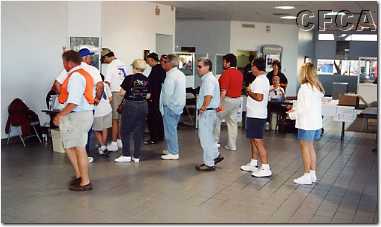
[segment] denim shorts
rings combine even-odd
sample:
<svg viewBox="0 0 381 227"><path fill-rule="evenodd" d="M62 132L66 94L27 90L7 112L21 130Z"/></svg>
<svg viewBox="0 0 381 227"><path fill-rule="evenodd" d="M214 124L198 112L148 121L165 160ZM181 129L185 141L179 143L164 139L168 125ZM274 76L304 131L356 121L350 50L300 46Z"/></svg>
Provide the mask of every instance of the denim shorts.
<svg viewBox="0 0 381 227"><path fill-rule="evenodd" d="M267 119L249 118L250 117L246 118L246 134L247 138L252 139L263 139L264 135L264 130Z"/></svg>
<svg viewBox="0 0 381 227"><path fill-rule="evenodd" d="M315 130L308 130L298 129L297 139L299 140L303 140L310 141L319 140L321 136L321 129Z"/></svg>

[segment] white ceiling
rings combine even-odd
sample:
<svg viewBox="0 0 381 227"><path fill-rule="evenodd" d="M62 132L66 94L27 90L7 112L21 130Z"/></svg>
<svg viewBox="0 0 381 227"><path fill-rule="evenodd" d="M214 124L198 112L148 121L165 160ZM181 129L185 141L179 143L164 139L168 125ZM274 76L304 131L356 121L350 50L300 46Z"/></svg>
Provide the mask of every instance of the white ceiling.
<svg viewBox="0 0 381 227"><path fill-rule="evenodd" d="M373 13L375 21L378 17L377 14L378 6L376 1L371 2L361 1L313 1L265 1L213 1L169 1L160 3L168 5L172 5L176 7L176 19L211 20L234 20L251 21L273 23L295 23L295 20L288 20L280 19L280 15L272 15L275 14L284 14L296 16L297 13L302 10L310 10L316 13L319 10L332 10L337 11L344 10L348 10L352 12L358 13L363 9L371 10ZM275 6L280 6L282 5L288 5L295 6L295 9L287 10L274 9Z"/></svg>

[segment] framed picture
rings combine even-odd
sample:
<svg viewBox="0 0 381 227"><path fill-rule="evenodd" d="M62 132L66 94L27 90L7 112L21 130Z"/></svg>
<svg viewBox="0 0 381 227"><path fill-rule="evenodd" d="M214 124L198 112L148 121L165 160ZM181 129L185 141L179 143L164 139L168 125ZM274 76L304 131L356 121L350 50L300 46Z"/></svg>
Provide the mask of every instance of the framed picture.
<svg viewBox="0 0 381 227"><path fill-rule="evenodd" d="M95 53L93 56L93 60L92 65L97 68L99 69L100 63L100 38L98 37L70 37L70 49L77 51L78 51L83 48L87 48L91 51Z"/></svg>

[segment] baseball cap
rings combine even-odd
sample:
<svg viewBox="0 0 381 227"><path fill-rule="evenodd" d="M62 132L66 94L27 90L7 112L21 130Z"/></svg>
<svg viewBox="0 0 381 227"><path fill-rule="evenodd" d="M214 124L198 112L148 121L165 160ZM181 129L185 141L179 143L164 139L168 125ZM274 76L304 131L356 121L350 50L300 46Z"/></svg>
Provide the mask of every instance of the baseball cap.
<svg viewBox="0 0 381 227"><path fill-rule="evenodd" d="M94 52L92 52L87 48L83 48L79 50L79 53L80 57L86 57L84 56L94 55Z"/></svg>
<svg viewBox="0 0 381 227"><path fill-rule="evenodd" d="M108 54L112 52L110 49L106 48L102 48L101 53L101 57L103 57Z"/></svg>

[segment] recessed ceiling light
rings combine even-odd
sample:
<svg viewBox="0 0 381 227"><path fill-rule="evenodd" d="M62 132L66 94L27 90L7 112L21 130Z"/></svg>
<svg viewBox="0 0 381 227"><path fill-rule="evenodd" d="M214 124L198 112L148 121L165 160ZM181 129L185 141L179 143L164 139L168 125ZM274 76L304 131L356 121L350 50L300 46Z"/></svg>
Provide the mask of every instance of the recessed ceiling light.
<svg viewBox="0 0 381 227"><path fill-rule="evenodd" d="M279 9L286 10L294 9L296 7L292 6L277 6L273 8Z"/></svg>
<svg viewBox="0 0 381 227"><path fill-rule="evenodd" d="M284 19L288 19L289 20L296 19L296 16L283 16L279 18Z"/></svg>

